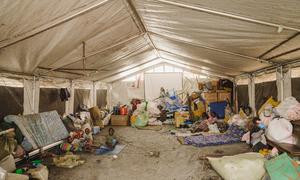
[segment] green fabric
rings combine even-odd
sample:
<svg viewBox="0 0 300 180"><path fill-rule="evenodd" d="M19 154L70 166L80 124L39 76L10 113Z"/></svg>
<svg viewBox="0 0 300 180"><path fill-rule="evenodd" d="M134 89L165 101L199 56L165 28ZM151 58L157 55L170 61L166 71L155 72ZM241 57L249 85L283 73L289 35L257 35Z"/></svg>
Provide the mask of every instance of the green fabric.
<svg viewBox="0 0 300 180"><path fill-rule="evenodd" d="M265 162L265 166L269 175L270 175L271 179L272 180L299 180L300 178L300 168L298 164L294 161L285 153L282 154L275 158Z"/></svg>

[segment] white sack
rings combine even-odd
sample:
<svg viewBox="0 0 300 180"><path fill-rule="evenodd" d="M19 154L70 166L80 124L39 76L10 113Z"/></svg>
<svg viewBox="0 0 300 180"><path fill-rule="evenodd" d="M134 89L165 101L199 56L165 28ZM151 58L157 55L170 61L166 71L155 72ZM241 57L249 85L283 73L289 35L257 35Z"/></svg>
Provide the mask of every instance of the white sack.
<svg viewBox="0 0 300 180"><path fill-rule="evenodd" d="M219 158L209 158L208 156L208 159L213 168L226 180L258 180L262 178L265 173L264 163L265 159L264 159L263 155L262 155L258 153L246 153L244 154L240 154L232 156L226 156Z"/></svg>
<svg viewBox="0 0 300 180"><path fill-rule="evenodd" d="M292 135L293 129L293 127L291 123L287 120L283 118L278 118L274 119L270 122L268 127L266 131L266 135L269 140L279 143L287 143L294 144Z"/></svg>
<svg viewBox="0 0 300 180"><path fill-rule="evenodd" d="M291 97L287 97L289 98L283 99L285 100L281 102L276 108L277 113L282 117L286 119L290 118L288 117L288 113L287 113L289 109L295 106L299 103L296 99L297 98Z"/></svg>

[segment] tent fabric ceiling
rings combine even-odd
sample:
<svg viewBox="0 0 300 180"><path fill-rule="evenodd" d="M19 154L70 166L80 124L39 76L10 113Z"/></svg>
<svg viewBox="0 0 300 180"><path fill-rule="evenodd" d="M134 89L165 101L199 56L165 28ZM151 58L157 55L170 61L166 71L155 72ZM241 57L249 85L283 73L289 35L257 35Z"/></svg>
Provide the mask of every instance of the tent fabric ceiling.
<svg viewBox="0 0 300 180"><path fill-rule="evenodd" d="M288 3L271 0L260 1L248 0L241 1L237 0L210 1L200 0L67 0L38 1L34 0L18 0L14 1L4 0L0 5L0 70L41 76L48 76L97 81L97 80L114 81L119 78L156 64L161 61L175 62L185 66L198 67L201 72L209 74L232 77L246 72L250 72L279 63L300 59L300 1L292 0Z"/></svg>

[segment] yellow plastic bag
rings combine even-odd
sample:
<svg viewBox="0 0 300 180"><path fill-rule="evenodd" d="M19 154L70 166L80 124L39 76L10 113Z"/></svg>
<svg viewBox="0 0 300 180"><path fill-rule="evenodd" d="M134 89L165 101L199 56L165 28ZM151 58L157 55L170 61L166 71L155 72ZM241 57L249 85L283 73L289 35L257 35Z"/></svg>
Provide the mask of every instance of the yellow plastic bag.
<svg viewBox="0 0 300 180"><path fill-rule="evenodd" d="M266 105L270 104L270 106L271 104L273 108L277 107L279 104L280 103L272 98L274 97L270 97L260 108L258 112L258 115L262 113L264 110Z"/></svg>

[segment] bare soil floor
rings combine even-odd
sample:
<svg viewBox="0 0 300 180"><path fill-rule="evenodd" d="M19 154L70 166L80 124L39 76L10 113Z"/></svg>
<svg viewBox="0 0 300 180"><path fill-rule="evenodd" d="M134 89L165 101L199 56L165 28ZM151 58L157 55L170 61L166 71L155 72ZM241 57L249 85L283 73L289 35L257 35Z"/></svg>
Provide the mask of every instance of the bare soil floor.
<svg viewBox="0 0 300 180"><path fill-rule="evenodd" d="M52 166L48 166L50 174L49 175L49 180L217 180L222 178L211 168L204 156L211 155L211 156L232 155L250 151L247 145L243 143L199 148L191 146L181 145L177 140L175 136L171 135L169 131L172 127L168 126L164 126L162 130L158 131L148 130L140 130L129 127L114 127L116 136L122 144L126 144L126 146L120 154L118 154L118 158L114 160L111 155L81 154L81 157L86 160L86 163L72 169L63 169ZM103 142L107 133L108 128L105 128L102 132L95 137L96 141ZM160 151L159 157L150 156L149 151Z"/></svg>

